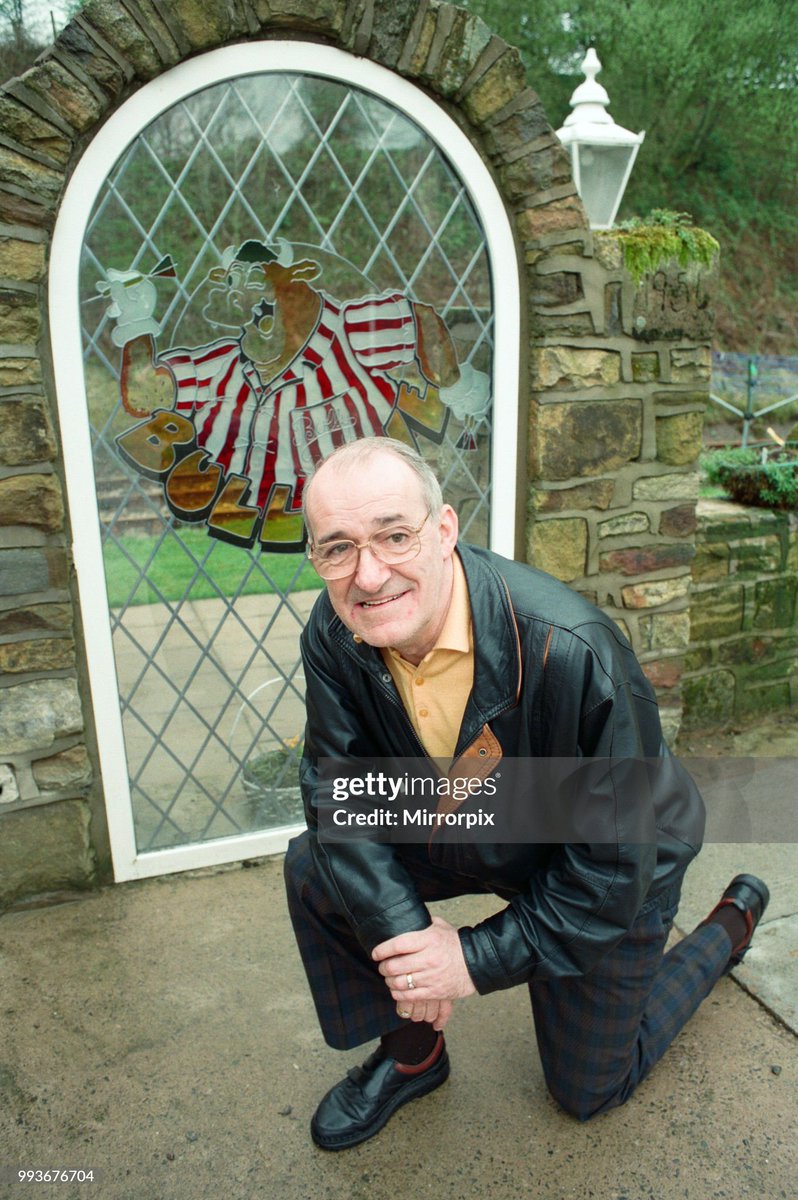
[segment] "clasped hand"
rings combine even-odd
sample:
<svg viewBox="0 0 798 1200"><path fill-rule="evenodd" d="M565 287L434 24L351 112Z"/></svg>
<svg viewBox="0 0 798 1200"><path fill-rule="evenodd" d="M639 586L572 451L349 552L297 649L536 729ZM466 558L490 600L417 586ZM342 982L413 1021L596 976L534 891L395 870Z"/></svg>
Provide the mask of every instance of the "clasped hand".
<svg viewBox="0 0 798 1200"><path fill-rule="evenodd" d="M454 1000L474 994L476 990L467 969L457 929L437 915L426 929L401 934L382 943L372 951L372 957L379 965L379 970L396 1002L399 1015L415 1021L427 1021L437 1030L442 1030L451 1016Z"/></svg>

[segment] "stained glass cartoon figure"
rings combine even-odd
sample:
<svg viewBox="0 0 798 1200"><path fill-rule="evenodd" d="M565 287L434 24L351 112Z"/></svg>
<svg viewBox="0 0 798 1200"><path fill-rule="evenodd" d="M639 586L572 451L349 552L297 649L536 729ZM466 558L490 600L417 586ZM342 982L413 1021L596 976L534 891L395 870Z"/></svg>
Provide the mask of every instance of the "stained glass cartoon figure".
<svg viewBox="0 0 798 1200"><path fill-rule="evenodd" d="M183 521L206 521L210 534L238 544L293 551L303 548L301 505L304 478L336 446L363 436L385 434L413 442L419 435L441 442L450 411L460 420L482 418L490 404L488 376L458 361L449 332L435 309L396 291L339 301L318 285L323 266L312 257L301 257L282 239L274 247L253 239L228 249L204 282L207 298L201 314L216 336L203 345L155 348L162 329L154 316L157 302L156 276L172 273L169 259L162 260L150 275L110 268L97 289L112 300L107 314L115 320L112 339L121 350L120 390L124 409L139 422L116 438L121 453L137 470L162 482L170 509Z"/></svg>

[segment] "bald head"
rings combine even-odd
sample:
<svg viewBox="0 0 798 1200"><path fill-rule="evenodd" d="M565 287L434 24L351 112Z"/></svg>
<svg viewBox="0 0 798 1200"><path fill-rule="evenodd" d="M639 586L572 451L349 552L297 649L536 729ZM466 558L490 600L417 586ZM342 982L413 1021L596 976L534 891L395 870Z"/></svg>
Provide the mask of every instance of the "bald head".
<svg viewBox="0 0 798 1200"><path fill-rule="evenodd" d="M417 452L399 440L388 438L368 437L341 446L325 459L311 477L305 487L303 497L303 513L310 540L313 541L313 497L317 482L332 486L338 486L343 497L346 487L346 480L357 474L374 458L382 455L402 461L415 476L423 504L433 518L437 518L444 503L439 483L434 473ZM407 476L412 486L412 477Z"/></svg>

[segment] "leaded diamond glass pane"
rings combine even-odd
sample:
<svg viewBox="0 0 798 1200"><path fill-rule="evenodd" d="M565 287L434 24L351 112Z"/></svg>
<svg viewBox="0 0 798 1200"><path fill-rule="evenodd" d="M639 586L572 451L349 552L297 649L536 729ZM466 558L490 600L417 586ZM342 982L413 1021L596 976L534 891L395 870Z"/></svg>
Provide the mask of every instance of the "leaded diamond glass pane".
<svg viewBox="0 0 798 1200"><path fill-rule="evenodd" d="M445 156L413 121L376 96L326 78L271 71L211 86L167 110L124 149L94 207L83 248L80 278L86 381L114 644L138 851L146 851L292 823L302 818L295 778L305 722L298 640L319 585L305 558L299 506L305 468L338 441L383 432L415 444L434 467L469 539L486 545L490 504L492 293L484 236L464 183ZM435 372L416 342L400 352L380 330L389 310L413 327L432 320L449 365ZM367 300L369 346L358 346L352 312ZM333 348L346 359L343 384L326 386ZM286 332L278 367L266 356L280 329Z"/></svg>

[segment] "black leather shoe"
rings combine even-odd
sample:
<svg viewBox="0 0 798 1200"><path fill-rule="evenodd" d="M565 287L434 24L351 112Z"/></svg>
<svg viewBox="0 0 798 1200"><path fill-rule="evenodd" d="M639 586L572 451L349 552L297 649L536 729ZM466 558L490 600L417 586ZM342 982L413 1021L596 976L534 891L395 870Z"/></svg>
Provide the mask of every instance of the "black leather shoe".
<svg viewBox="0 0 798 1200"><path fill-rule="evenodd" d="M362 1066L351 1069L345 1078L332 1088L322 1100L311 1122L311 1135L317 1146L327 1150L345 1149L367 1140L380 1130L400 1106L435 1089L448 1078L450 1065L442 1034L438 1035L435 1046L427 1059L417 1066L407 1066L390 1057L379 1047Z"/></svg>
<svg viewBox="0 0 798 1200"><path fill-rule="evenodd" d="M750 946L754 932L768 904L770 897L768 886L755 875L742 874L735 877L725 890L720 901L708 916L707 921L721 908L728 905L734 905L743 915L747 928L746 936L732 949L728 970L740 964Z"/></svg>

